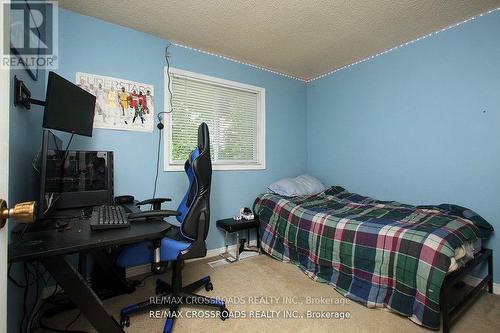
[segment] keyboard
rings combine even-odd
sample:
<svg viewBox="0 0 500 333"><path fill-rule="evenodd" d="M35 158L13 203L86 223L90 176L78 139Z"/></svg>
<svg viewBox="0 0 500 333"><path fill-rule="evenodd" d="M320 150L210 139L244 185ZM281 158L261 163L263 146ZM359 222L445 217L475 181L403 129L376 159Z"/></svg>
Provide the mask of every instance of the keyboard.
<svg viewBox="0 0 500 333"><path fill-rule="evenodd" d="M127 216L127 214L122 206L108 205L101 205L93 208L92 215L90 221L90 225L92 230L97 230L119 228L124 228L129 227L129 222Z"/></svg>

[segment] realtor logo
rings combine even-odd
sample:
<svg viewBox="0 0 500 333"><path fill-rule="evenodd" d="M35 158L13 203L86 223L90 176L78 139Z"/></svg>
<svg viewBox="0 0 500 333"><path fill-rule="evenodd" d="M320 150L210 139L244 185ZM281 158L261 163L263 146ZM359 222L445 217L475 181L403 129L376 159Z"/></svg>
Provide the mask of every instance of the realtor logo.
<svg viewBox="0 0 500 333"><path fill-rule="evenodd" d="M47 69L55 69L58 65L58 59L57 55L58 49L58 9L57 2L53 1L1 1L2 32L1 55L1 68L26 68L31 74L40 68Z"/></svg>

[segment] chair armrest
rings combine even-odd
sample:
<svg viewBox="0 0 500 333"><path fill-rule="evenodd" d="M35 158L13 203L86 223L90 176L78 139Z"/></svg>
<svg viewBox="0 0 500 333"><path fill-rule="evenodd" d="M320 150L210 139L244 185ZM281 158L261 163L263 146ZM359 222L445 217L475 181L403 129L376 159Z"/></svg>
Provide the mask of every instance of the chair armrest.
<svg viewBox="0 0 500 333"><path fill-rule="evenodd" d="M132 213L128 215L128 219L135 219L144 218L148 219L153 218L161 218L173 216L180 216L182 213L178 211L170 210L151 210L153 211L149 211L134 213Z"/></svg>
<svg viewBox="0 0 500 333"><path fill-rule="evenodd" d="M141 201L135 204L138 206L146 205L148 204L152 204L153 206L153 210L161 210L161 204L164 202L169 202L173 200L170 198L151 198L153 199L149 199Z"/></svg>

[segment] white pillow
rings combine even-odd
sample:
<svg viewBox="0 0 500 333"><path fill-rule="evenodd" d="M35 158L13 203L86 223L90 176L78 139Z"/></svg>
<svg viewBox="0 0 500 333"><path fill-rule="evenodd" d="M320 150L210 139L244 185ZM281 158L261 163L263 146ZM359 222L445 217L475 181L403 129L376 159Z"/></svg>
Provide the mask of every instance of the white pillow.
<svg viewBox="0 0 500 333"><path fill-rule="evenodd" d="M321 192L327 189L327 188L321 181L314 177L304 174L292 179L288 178L281 179L271 184L268 189L275 193L283 196L290 197L308 195L313 195Z"/></svg>

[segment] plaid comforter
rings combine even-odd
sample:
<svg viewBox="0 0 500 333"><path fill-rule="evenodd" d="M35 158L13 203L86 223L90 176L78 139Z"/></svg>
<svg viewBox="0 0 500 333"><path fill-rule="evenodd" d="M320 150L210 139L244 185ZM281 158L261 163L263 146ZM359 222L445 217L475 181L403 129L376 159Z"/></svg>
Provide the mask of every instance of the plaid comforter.
<svg viewBox="0 0 500 333"><path fill-rule="evenodd" d="M260 195L255 201L254 210L261 220L262 249L275 258L296 264L313 279L331 284L344 295L369 307L385 307L411 318L419 324L432 328L439 328L440 320L439 300L441 287L457 247L476 240L480 233L471 221L433 209L421 209L395 202L380 201L353 193L336 186L314 196L287 198L269 193Z"/></svg>

